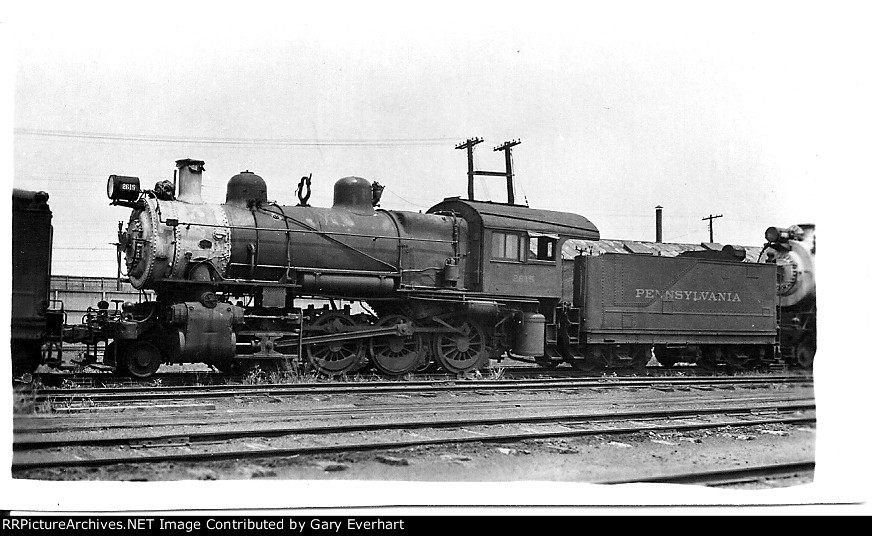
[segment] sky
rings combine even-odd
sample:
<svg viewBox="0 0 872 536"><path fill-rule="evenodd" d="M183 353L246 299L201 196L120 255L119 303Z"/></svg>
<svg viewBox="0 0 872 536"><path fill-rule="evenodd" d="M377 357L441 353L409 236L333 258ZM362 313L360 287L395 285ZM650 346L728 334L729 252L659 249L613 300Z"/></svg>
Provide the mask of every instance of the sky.
<svg viewBox="0 0 872 536"><path fill-rule="evenodd" d="M129 218L128 209L109 206L105 183L110 174L140 176L144 188L171 177L177 158L205 160L204 201L221 203L230 176L251 169L266 180L269 199L293 206L299 177L313 174L312 205L331 206L334 181L353 174L387 186L380 205L387 209L424 211L447 196L466 196L466 157L454 146L472 136L486 139L476 150L477 169L503 171L503 155L491 149L506 140L521 139L513 153L517 198L533 207L582 214L598 226L604 239L654 240L655 205L664 206L664 241L690 243L709 241L708 215L714 215L715 242L760 247L766 227L815 222L825 251L851 253L819 258L819 274L832 280L832 310L842 307L840 295L869 277L864 249L854 241L865 234L870 172L861 160L869 151L869 41L863 2L475 2L446 2L419 4L400 2L324 2L319 7L268 2L151 2L129 9L116 2L75 3L33 2L0 13L4 75L4 169L16 188L48 191L54 216L54 274L114 276L117 222ZM477 197L505 202L505 185L496 179L476 182Z"/></svg>
<svg viewBox="0 0 872 536"><path fill-rule="evenodd" d="M721 8L688 4L627 4L628 12L591 6L570 10L553 3L467 6L450 2L425 11L411 10L403 2L369 5L337 4L337 10L277 10L277 4L255 4L244 13L179 8L171 3L131 13L107 3L87 16L68 6L44 20L16 19L14 47L13 174L16 187L50 192L55 225L54 274L114 276L117 221L129 218L129 209L110 207L104 190L109 174L140 176L144 189L172 176L175 159L205 159L204 201L222 202L230 176L247 169L266 179L270 199L293 206L298 178L313 174L313 206L331 206L334 181L353 174L387 186L382 208L423 211L446 197L466 194L466 157L454 146L472 136L486 139L476 150L477 169L503 171L503 156L492 148L509 139L523 141L512 153L519 201L534 207L583 214L599 227L604 238L654 240L655 205L664 206L664 241L697 243L709 240L708 215L723 215L713 222L715 242L760 246L766 227L818 222L823 214L815 186L831 178L819 140L831 136L829 108L816 107L840 83L841 58L830 55L835 45L808 31L812 21L824 30L829 21L802 4L784 14L783 5L721 4ZM477 179L477 198L506 201L505 187L499 178ZM837 35L844 47L859 46L860 36Z"/></svg>

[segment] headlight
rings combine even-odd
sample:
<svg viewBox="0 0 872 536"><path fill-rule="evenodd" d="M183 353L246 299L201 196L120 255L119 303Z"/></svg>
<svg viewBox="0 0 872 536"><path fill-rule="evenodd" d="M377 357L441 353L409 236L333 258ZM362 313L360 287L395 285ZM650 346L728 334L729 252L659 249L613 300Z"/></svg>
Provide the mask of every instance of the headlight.
<svg viewBox="0 0 872 536"><path fill-rule="evenodd" d="M140 196L140 182L138 177L132 177L115 175L111 175L108 180L107 187L107 196L114 201L124 200L131 201L135 201Z"/></svg>
<svg viewBox="0 0 872 536"><path fill-rule="evenodd" d="M768 243L776 243L780 242L784 243L788 242L789 238L789 233L787 229L782 229L775 227L769 227L765 232L765 238Z"/></svg>

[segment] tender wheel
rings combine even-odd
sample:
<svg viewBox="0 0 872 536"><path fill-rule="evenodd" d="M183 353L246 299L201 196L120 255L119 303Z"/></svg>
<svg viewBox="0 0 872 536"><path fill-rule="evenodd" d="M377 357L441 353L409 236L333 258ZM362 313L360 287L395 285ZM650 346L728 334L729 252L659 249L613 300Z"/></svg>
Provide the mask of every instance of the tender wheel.
<svg viewBox="0 0 872 536"><path fill-rule="evenodd" d="M486 337L483 329L474 321L460 316L443 318L437 325L442 326L447 325L457 331L436 333L433 342L433 347L436 361L444 368L452 372L459 373L475 370L487 355Z"/></svg>
<svg viewBox="0 0 872 536"><path fill-rule="evenodd" d="M160 351L152 343L144 341L139 341L128 346L121 357L124 371L137 378L147 378L153 375L158 369L162 362Z"/></svg>
<svg viewBox="0 0 872 536"><path fill-rule="evenodd" d="M650 347L643 345L633 345L630 350L632 358L631 365L632 369L638 373L646 371L647 365L651 357L651 351Z"/></svg>
<svg viewBox="0 0 872 536"><path fill-rule="evenodd" d="M713 348L715 349L707 348L703 349L702 353L696 357L696 365L699 369L711 372L714 372L718 367L718 363L726 359L725 352L719 347Z"/></svg>
<svg viewBox="0 0 872 536"><path fill-rule="evenodd" d="M403 375L416 369L425 358L423 354L423 341L420 334L411 334L407 336L391 335L376 337L370 340L370 350L374 366L380 371L388 375ZM378 321L377 325L381 327L395 326L399 324L405 324L410 327L414 324L412 320L402 315L389 315Z"/></svg>
<svg viewBox="0 0 872 536"><path fill-rule="evenodd" d="M713 357L709 356L701 356L696 362L697 367L703 370L711 372L715 371L717 368L717 362Z"/></svg>
<svg viewBox="0 0 872 536"><path fill-rule="evenodd" d="M306 350L308 362L320 373L331 376L357 371L363 364L365 346L361 339L337 341L307 345ZM356 330L356 323L348 316L340 312L328 312L316 319L312 325L314 335L333 334Z"/></svg>
<svg viewBox="0 0 872 536"><path fill-rule="evenodd" d="M607 363L610 368L625 368L634 364L633 359L633 347L629 345L623 344L621 345L613 346L609 346L606 351Z"/></svg>
<svg viewBox="0 0 872 536"><path fill-rule="evenodd" d="M816 351L814 342L809 339L804 339L798 346L795 354L796 364L800 367L806 369L813 369L813 363Z"/></svg>
<svg viewBox="0 0 872 536"><path fill-rule="evenodd" d="M718 363L722 362L726 360L726 352L721 346L714 346L712 347L703 347L700 354L696 357L696 366L701 369L712 372L716 370Z"/></svg>
<svg viewBox="0 0 872 536"><path fill-rule="evenodd" d="M747 369L752 361L750 354L746 349L737 347L733 348L730 348L725 351L725 362L731 367L735 369Z"/></svg>
<svg viewBox="0 0 872 536"><path fill-rule="evenodd" d="M665 347L655 347L654 351L655 357L659 364L664 368L672 368L678 360L677 360L676 356Z"/></svg>

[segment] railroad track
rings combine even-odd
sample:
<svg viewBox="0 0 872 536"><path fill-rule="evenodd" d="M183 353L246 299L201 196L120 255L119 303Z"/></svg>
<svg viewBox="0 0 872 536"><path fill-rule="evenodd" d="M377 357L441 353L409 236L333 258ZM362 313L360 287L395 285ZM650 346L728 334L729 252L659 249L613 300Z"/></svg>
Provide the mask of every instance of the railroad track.
<svg viewBox="0 0 872 536"><path fill-rule="evenodd" d="M727 486L759 482L767 480L789 478L806 475L815 471L815 462L809 460L789 463L781 463L712 471L694 471L683 473L676 473L630 479L604 480L595 483L601 484L656 483L687 484L705 485L710 487Z"/></svg>
<svg viewBox="0 0 872 536"><path fill-rule="evenodd" d="M760 415L775 412L806 411L815 409L814 401L801 400L758 403L752 407L747 405L700 408L600 413L562 413L536 416L457 418L434 420L428 411L428 418L385 423L345 423L337 425L303 427L299 426L265 427L261 426L222 431L207 431L184 433L106 435L102 434L98 437L83 437L68 439L54 439L39 435L33 430L15 430L16 434L13 444L13 451L82 446L150 445L192 443L255 437L277 437L295 434L335 434L362 431L377 431L397 429L446 428L461 426L479 426L509 424L536 424L554 422L565 424L594 421L602 422L620 420L678 418L713 414ZM96 427L103 428L102 424L97 422Z"/></svg>
<svg viewBox="0 0 872 536"><path fill-rule="evenodd" d="M108 402L224 398L244 396L273 396L332 394L414 393L440 391L473 391L480 390L503 391L571 389L648 388L668 390L675 389L699 389L749 387L777 384L789 384L806 385L813 383L812 377L803 376L767 376L749 377L689 377L647 378L626 377L578 378L555 378L539 380L448 380L393 382L363 382L303 384L168 386L98 388L94 387L81 387L66 389L38 389L29 393L35 403Z"/></svg>
<svg viewBox="0 0 872 536"><path fill-rule="evenodd" d="M229 374L215 371L192 371L190 372L160 372L146 380L117 376L111 372L47 373L34 375L27 381L17 380L18 384L30 384L35 382L47 387L140 387L206 385L232 385L241 384L248 380L245 376ZM486 377L489 373L507 379L589 378L598 378L605 374L630 377L639 376L638 372L628 369L619 369L595 372L583 372L568 367L546 370L537 366L523 365L502 366L481 372ZM710 376L714 372L691 366L676 366L669 368L650 366L644 371L644 375L665 376ZM411 374L397 381L415 380L420 381L433 381L458 379L456 374L444 372L432 372ZM383 381L387 379L375 373L364 372L348 377L353 380L360 379L364 381ZM341 379L326 380L315 375L300 374L301 381L326 381L343 383ZM799 376L811 376L807 371L798 371L793 374ZM766 373L759 374L781 375L776 372ZM720 372L721 375L730 375L725 372ZM290 381L294 375L287 375Z"/></svg>
<svg viewBox="0 0 872 536"><path fill-rule="evenodd" d="M163 462L190 462L313 455L333 453L404 449L414 447L482 442L517 442L535 439L626 434L642 432L681 431L774 424L809 424L815 422L813 400L768 405L738 406L702 409L698 408L600 414L576 414L435 420L431 418L369 423L273 428L258 427L231 431L107 437L82 439L15 438L12 469L14 473L37 469L68 467L88 467L127 464L145 464ZM240 449L238 442L255 439L282 438L284 443L295 445ZM133 445L139 448L107 453L108 448ZM506 425L523 426L523 431L505 431ZM354 441L360 433L370 434L371 440ZM51 450L70 449L71 453L59 454ZM174 451L153 453L160 449ZM423 430L432 437L420 435Z"/></svg>
<svg viewBox="0 0 872 536"><path fill-rule="evenodd" d="M352 427L364 420L392 419L399 415L407 417L424 416L430 421L454 415L454 419L471 414L483 416L522 411L529 415L553 415L581 412L614 415L617 411L612 403L598 403L589 397L560 398L548 401L498 397L493 399L488 395L485 399L433 400L418 400L410 398L404 400L333 404L319 406L306 403L299 407L288 408L285 404L275 404L279 409L261 405L221 412L214 404L141 406L135 411L117 410L71 413L66 415L52 414L17 416L14 421L15 440L27 440L38 434L51 434L55 438L63 438L75 432L82 440L90 436L106 437L119 431L132 435L145 428L151 436L160 435L160 427L172 427L177 436L182 431L195 431L207 427L211 431L236 430L241 422L250 428L255 425L272 429L322 422L347 423ZM742 396L727 398L719 397L713 393L711 397L657 396L646 400L634 397L634 411L656 411L664 407L675 409L707 407L715 410L739 403L756 407L758 412L772 405L806 403L810 398L801 396Z"/></svg>

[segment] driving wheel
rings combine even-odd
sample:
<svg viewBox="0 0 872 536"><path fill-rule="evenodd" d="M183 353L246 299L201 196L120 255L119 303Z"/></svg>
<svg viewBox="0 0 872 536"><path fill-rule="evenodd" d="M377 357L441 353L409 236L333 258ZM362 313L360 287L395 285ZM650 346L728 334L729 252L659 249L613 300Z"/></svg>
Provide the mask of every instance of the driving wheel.
<svg viewBox="0 0 872 536"><path fill-rule="evenodd" d="M437 320L437 326L451 328L451 331L440 332L436 333L433 342L435 358L440 365L447 370L457 373L469 372L477 368L483 357L487 355L486 339L483 329L473 320L460 316L451 316Z"/></svg>
<svg viewBox="0 0 872 536"><path fill-rule="evenodd" d="M422 337L416 333L410 333L406 335L393 334L375 337L370 340L370 350L374 365L377 369L385 374L394 376L406 374L416 369L424 359ZM379 320L377 324L380 327L391 327L403 324L411 328L413 324L412 320L402 315L389 315Z"/></svg>
<svg viewBox="0 0 872 536"><path fill-rule="evenodd" d="M330 376L339 375L358 370L363 365L364 349L364 344L361 339L352 339L310 344L306 345L307 360L318 372ZM357 330L356 324L352 318L340 312L329 312L320 316L312 323L310 333L314 336L334 334Z"/></svg>

